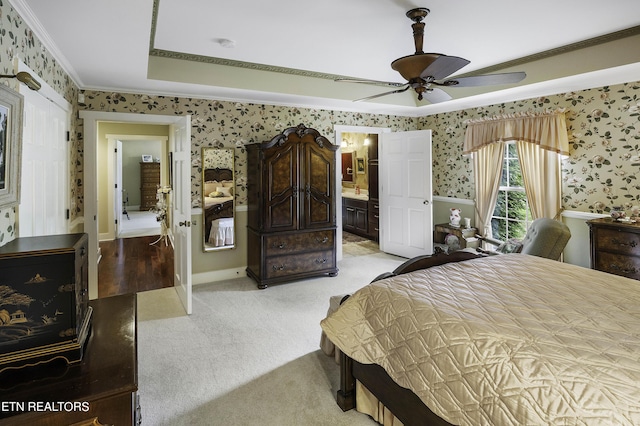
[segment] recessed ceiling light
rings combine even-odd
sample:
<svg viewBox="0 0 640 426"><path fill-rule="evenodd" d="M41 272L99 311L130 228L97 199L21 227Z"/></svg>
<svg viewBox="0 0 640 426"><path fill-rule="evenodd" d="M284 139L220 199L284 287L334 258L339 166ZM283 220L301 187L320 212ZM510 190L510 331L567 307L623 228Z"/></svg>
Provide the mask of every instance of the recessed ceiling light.
<svg viewBox="0 0 640 426"><path fill-rule="evenodd" d="M220 39L216 39L216 42L220 44L222 47L227 48L234 48L236 44L237 43L233 40L224 38L218 38Z"/></svg>

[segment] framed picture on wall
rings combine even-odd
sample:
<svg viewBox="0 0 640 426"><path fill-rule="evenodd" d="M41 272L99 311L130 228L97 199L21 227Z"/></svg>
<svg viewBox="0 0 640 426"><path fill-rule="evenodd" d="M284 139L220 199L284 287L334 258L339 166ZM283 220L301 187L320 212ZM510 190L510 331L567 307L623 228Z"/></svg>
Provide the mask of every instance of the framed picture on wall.
<svg viewBox="0 0 640 426"><path fill-rule="evenodd" d="M13 206L19 203L20 177L22 134L23 96L5 86L0 84L0 208Z"/></svg>
<svg viewBox="0 0 640 426"><path fill-rule="evenodd" d="M152 155L142 155L142 162L149 163L153 162L153 158Z"/></svg>
<svg viewBox="0 0 640 426"><path fill-rule="evenodd" d="M363 158L357 158L356 161L356 165L357 173L360 174L365 174L365 159Z"/></svg>

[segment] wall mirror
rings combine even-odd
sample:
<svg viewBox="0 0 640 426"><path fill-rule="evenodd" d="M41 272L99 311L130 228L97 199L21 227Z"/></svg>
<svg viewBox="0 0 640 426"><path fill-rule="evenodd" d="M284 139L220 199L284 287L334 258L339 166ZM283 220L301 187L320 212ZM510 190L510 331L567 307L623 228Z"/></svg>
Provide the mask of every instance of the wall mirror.
<svg viewBox="0 0 640 426"><path fill-rule="evenodd" d="M235 191L234 164L234 149L202 148L202 188L203 200L202 204L203 210L203 248L204 252L235 248L235 240L234 209Z"/></svg>

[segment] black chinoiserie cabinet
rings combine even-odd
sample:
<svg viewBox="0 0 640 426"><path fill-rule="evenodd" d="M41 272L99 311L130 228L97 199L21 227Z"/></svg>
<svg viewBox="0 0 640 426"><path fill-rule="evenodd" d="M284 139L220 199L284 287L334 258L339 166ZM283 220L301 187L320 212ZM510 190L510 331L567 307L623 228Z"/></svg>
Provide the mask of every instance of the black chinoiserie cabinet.
<svg viewBox="0 0 640 426"><path fill-rule="evenodd" d="M336 186L335 153L338 148L316 130L301 125L287 129L265 143L247 145L248 173L247 180L248 202L248 261L247 274L258 283L258 287L264 289L270 284L323 275L335 276L338 272L336 258Z"/></svg>
<svg viewBox="0 0 640 426"><path fill-rule="evenodd" d="M0 247L0 371L34 365L60 357L71 365L82 359L84 345L90 330L92 308L88 305L88 235L72 234L18 238Z"/></svg>

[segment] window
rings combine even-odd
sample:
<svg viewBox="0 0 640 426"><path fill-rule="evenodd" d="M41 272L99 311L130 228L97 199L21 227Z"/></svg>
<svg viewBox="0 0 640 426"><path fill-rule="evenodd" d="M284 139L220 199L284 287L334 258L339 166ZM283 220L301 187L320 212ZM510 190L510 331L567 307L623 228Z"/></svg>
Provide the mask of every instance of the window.
<svg viewBox="0 0 640 426"><path fill-rule="evenodd" d="M515 142L506 142L504 153L503 167L497 202L491 219L492 233L493 238L505 241L512 238L522 239L525 235L532 218L525 192L519 159Z"/></svg>

